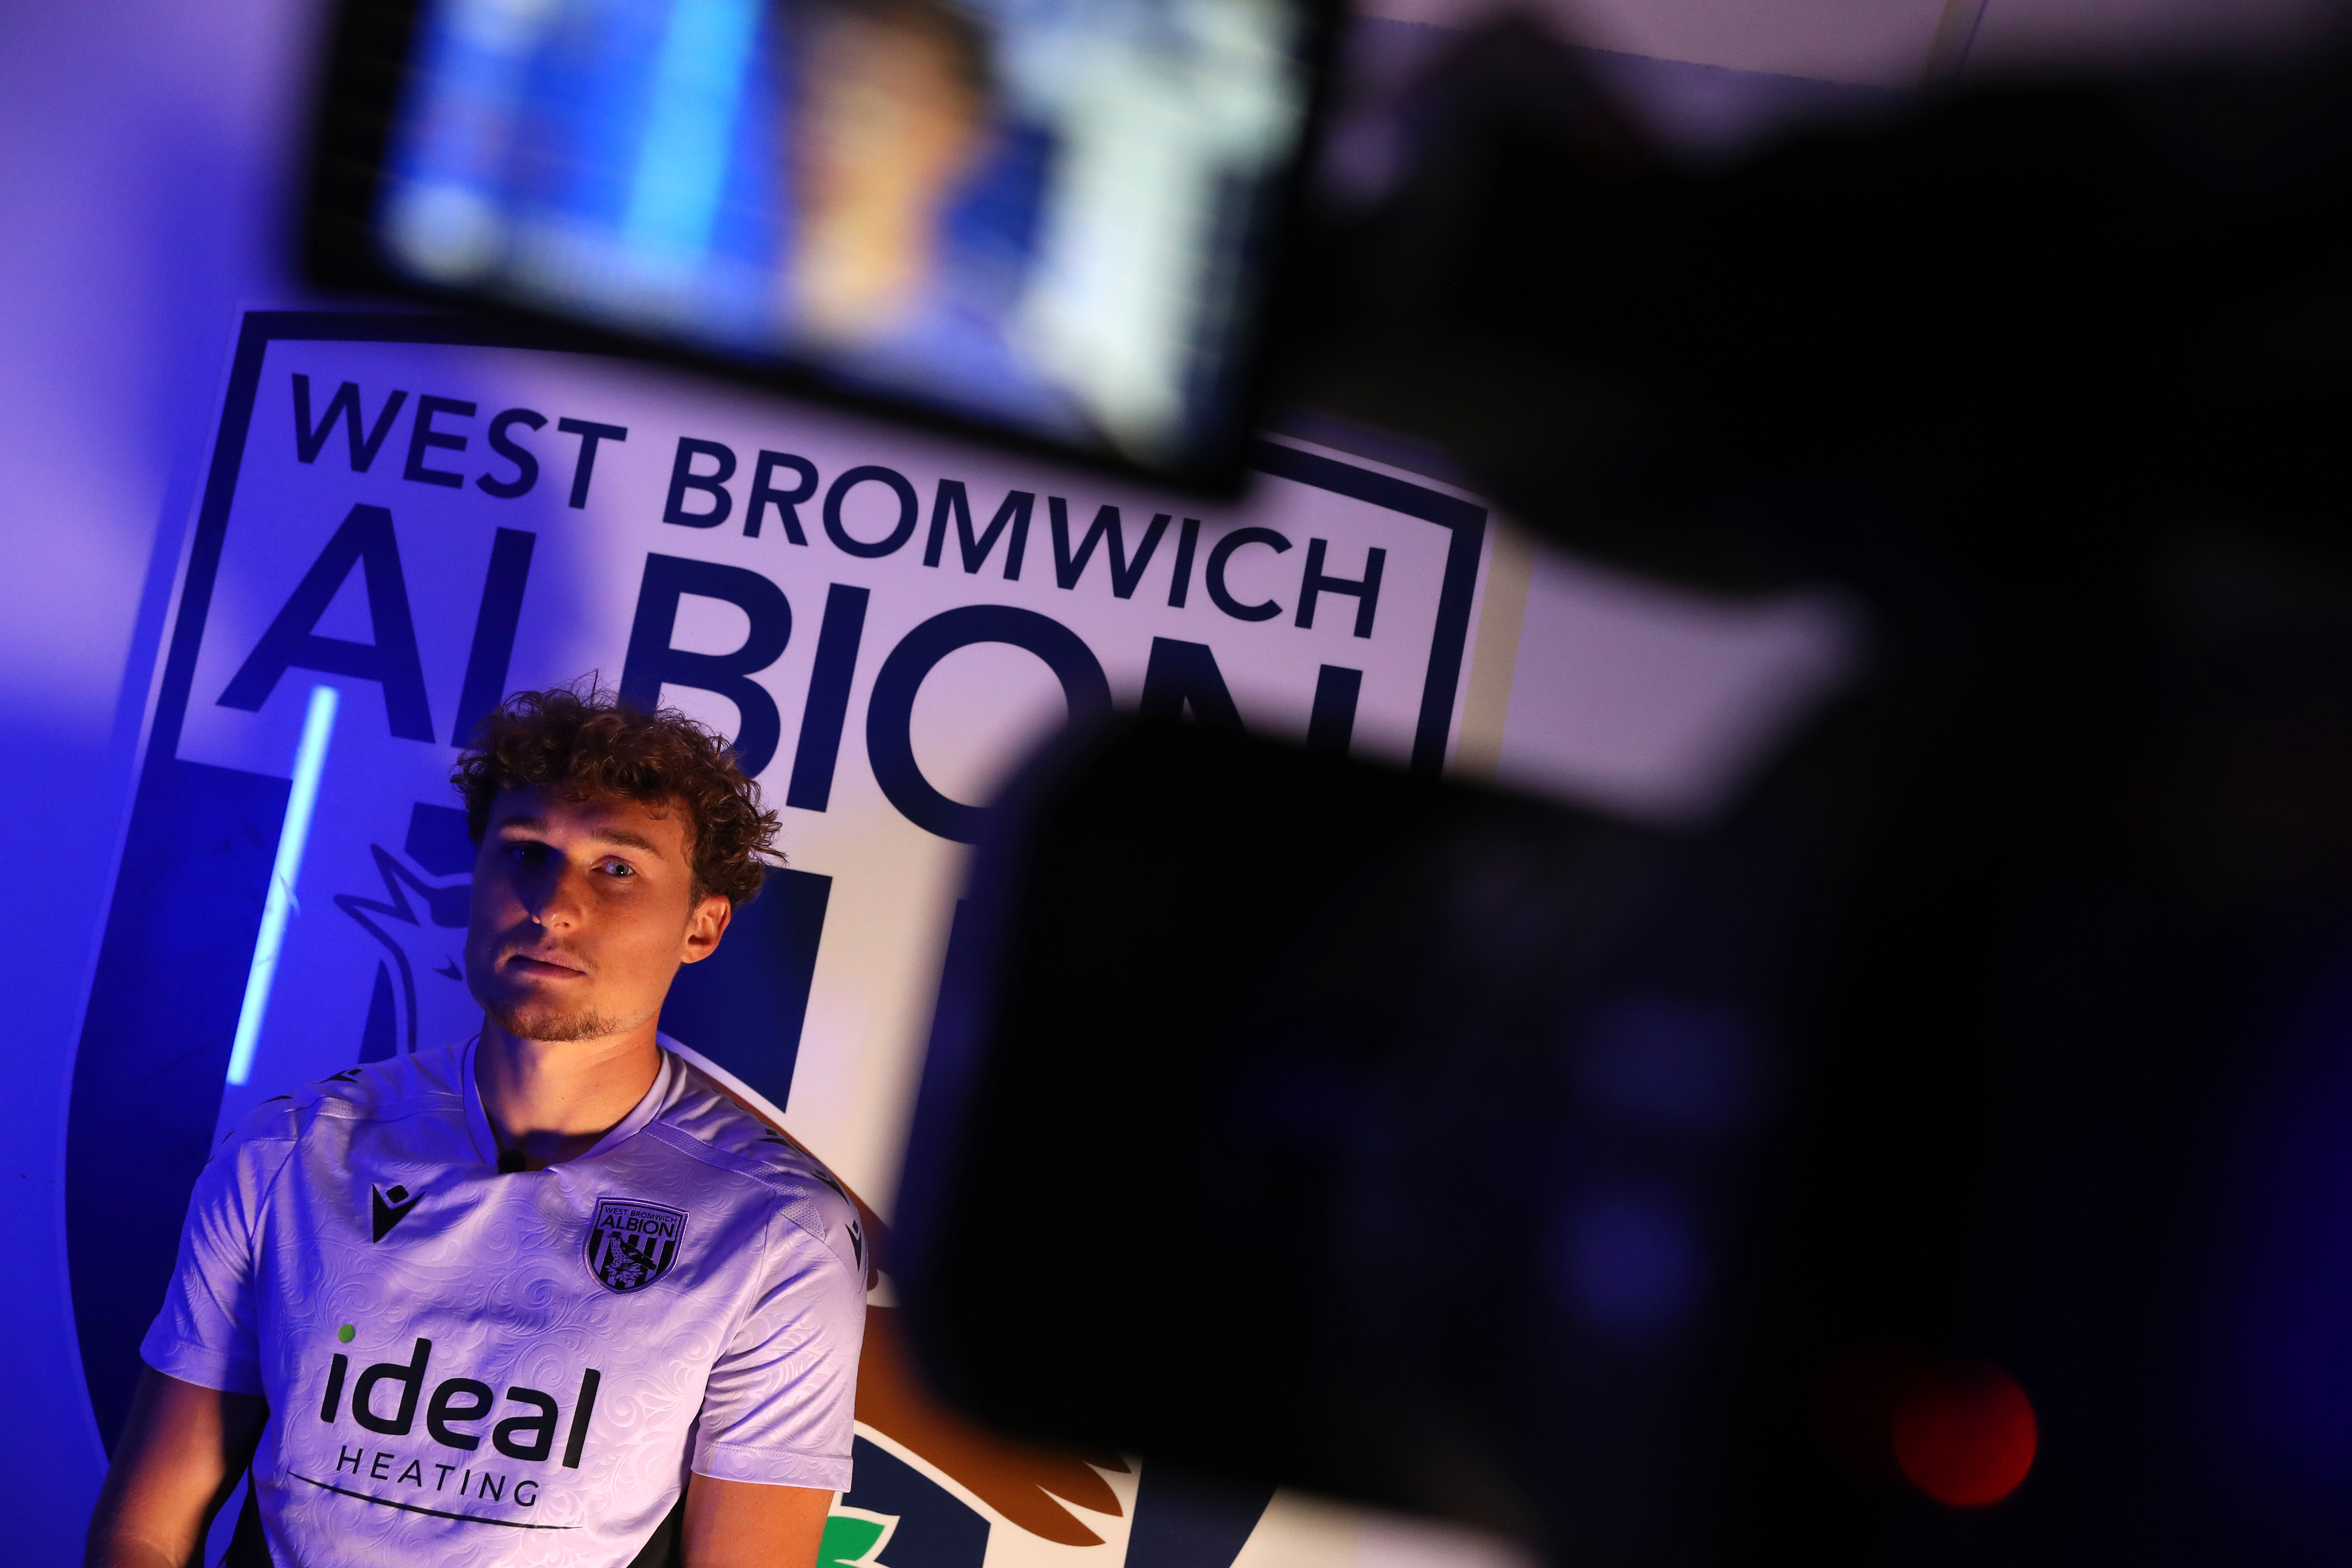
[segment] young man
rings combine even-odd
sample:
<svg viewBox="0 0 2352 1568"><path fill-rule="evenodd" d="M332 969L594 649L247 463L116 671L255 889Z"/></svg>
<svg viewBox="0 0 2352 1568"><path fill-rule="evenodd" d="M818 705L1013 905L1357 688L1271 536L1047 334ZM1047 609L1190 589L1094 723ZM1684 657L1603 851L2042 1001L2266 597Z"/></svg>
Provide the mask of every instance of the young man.
<svg viewBox="0 0 2352 1568"><path fill-rule="evenodd" d="M282 1565L625 1564L682 1560L692 1568L809 1568L835 1492L849 1486L852 1408L865 1303L864 1242L853 1206L816 1162L737 1108L656 1039L659 1008L677 967L715 952L736 905L755 893L776 823L720 740L689 721L560 690L519 695L488 721L455 773L478 841L466 975L487 1016L478 1039L346 1071L257 1110L218 1150L195 1188L173 1286L142 1351L147 1368L91 1525L88 1562L98 1568L175 1568L194 1560L212 1513L250 1461L254 1499L238 1535Z"/></svg>

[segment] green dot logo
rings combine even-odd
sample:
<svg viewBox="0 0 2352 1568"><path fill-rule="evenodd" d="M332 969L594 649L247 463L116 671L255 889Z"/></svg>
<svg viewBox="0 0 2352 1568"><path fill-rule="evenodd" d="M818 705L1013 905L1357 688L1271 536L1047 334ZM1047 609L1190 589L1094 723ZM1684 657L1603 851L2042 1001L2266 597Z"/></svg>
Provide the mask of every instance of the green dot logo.
<svg viewBox="0 0 2352 1568"><path fill-rule="evenodd" d="M347 1323L341 1326L337 1331L337 1339L343 1343L349 1343L355 1338L355 1329L353 1325Z"/></svg>

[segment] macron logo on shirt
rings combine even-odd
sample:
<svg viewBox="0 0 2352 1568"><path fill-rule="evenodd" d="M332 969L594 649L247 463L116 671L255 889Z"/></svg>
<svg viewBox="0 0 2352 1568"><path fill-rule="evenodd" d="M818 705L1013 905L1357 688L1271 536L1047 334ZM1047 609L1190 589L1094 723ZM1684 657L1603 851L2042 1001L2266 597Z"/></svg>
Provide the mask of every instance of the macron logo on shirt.
<svg viewBox="0 0 2352 1568"><path fill-rule="evenodd" d="M387 1191L372 1186L373 1242L381 1242L388 1233L418 1205L423 1194L412 1194L405 1186L395 1184Z"/></svg>

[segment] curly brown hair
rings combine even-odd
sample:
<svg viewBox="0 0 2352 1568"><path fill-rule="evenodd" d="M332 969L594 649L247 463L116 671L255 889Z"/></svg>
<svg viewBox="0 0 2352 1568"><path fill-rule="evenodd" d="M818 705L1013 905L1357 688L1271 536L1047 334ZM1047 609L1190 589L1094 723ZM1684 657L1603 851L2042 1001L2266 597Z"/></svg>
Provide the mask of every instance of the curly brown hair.
<svg viewBox="0 0 2352 1568"><path fill-rule="evenodd" d="M478 844L484 837L494 801L504 788L538 788L567 800L617 799L650 805L675 804L687 812L695 900L719 894L740 908L758 894L779 822L778 813L761 808L760 785L740 769L730 744L711 730L675 710L645 710L593 686L583 691L564 688L515 693L481 720L450 778L465 803L470 834Z"/></svg>

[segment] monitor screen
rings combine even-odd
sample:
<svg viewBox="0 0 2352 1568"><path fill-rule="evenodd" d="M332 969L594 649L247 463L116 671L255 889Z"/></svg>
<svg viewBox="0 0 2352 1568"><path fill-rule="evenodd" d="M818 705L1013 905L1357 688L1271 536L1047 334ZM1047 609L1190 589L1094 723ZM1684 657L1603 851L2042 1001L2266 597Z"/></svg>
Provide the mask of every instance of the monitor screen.
<svg viewBox="0 0 2352 1568"><path fill-rule="evenodd" d="M1241 443L1269 253L1308 116L1312 20L1306 0L422 0L369 216L378 260L409 281L523 305L746 363L810 372L825 383L1178 474L1229 464Z"/></svg>

